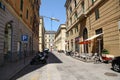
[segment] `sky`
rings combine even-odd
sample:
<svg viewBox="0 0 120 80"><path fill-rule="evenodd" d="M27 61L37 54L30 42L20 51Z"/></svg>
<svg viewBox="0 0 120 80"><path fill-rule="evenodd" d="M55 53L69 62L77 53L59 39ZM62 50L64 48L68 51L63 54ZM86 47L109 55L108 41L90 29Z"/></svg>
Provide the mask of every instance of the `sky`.
<svg viewBox="0 0 120 80"><path fill-rule="evenodd" d="M67 0L41 0L41 4L39 12L40 14L40 16L47 16L45 17L44 18L44 25L46 30L58 31L57 30L60 24L65 24L66 20L66 11L64 6L66 1ZM61 20L58 22L54 20L53 19L51 24L51 20L49 18L45 18L47 17L51 17ZM52 27L51 25L52 23Z"/></svg>

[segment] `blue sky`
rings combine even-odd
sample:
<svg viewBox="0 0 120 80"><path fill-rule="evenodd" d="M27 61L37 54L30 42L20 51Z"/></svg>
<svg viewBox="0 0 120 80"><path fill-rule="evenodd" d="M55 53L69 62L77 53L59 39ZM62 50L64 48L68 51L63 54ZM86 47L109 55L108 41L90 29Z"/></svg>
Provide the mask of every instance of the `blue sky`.
<svg viewBox="0 0 120 80"><path fill-rule="evenodd" d="M60 24L65 24L66 18L66 13L64 5L66 0L41 0L40 12L40 16L42 16L53 17L60 20L59 22L53 20L52 23L52 30L57 31L58 28ZM45 29L47 30L51 30L51 20L48 18L46 18L44 17L44 21Z"/></svg>

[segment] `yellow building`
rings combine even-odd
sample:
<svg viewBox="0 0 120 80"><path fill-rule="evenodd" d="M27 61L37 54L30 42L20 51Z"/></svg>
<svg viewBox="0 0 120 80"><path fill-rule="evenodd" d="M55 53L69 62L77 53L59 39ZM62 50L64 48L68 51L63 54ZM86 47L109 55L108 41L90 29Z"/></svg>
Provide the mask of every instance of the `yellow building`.
<svg viewBox="0 0 120 80"><path fill-rule="evenodd" d="M55 46L57 51L61 50L65 51L66 49L66 25L65 24L61 24L58 29L55 35Z"/></svg>
<svg viewBox="0 0 120 80"><path fill-rule="evenodd" d="M39 32L39 51L43 52L42 51L44 50L45 46L45 30L43 17L40 17Z"/></svg>
<svg viewBox="0 0 120 80"><path fill-rule="evenodd" d="M0 64L1 64L7 61L14 61L20 59L26 55L31 55L35 50L35 52L38 51L38 47L39 33L38 28L39 30L39 9L41 1L42 0L0 0L0 46Z"/></svg>
<svg viewBox="0 0 120 80"><path fill-rule="evenodd" d="M51 52L54 48L55 49L54 41L55 39L55 35L56 31L46 31L45 34L45 48L48 48Z"/></svg>
<svg viewBox="0 0 120 80"><path fill-rule="evenodd" d="M71 50L76 50L76 48L79 48L79 53L85 53L87 52L92 53L96 52L101 53L101 52L103 49L107 49L110 53L111 54L116 56L120 55L119 51L120 49L120 13L120 1L118 0L66 0L65 6L66 8L66 13L67 19L66 23L67 29L68 45L68 49ZM92 41L88 44L82 44L82 43L78 45L77 43L79 42L86 41L84 40L88 40Z"/></svg>

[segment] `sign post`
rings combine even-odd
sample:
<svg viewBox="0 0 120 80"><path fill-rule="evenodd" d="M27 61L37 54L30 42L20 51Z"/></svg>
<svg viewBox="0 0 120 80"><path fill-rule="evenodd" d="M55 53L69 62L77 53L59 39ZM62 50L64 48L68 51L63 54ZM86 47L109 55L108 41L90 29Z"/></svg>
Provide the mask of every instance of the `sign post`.
<svg viewBox="0 0 120 80"><path fill-rule="evenodd" d="M26 53L28 40L28 35L21 35L21 40L23 44L24 42L24 54L23 52L24 58L24 65L25 63Z"/></svg>

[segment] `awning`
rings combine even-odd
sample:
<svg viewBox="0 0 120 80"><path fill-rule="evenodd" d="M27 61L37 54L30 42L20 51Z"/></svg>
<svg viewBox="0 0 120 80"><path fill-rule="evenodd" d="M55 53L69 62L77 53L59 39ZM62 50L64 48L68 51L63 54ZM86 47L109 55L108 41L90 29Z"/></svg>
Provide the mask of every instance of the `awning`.
<svg viewBox="0 0 120 80"><path fill-rule="evenodd" d="M81 42L78 43L81 44L87 44L91 43L91 40L96 38L104 34L102 33L95 35Z"/></svg>
<svg viewBox="0 0 120 80"><path fill-rule="evenodd" d="M87 44L91 43L90 39L89 41L84 41L78 43L80 44Z"/></svg>
<svg viewBox="0 0 120 80"><path fill-rule="evenodd" d="M85 40L86 41L88 41L96 38L104 34L102 33L95 35Z"/></svg>

